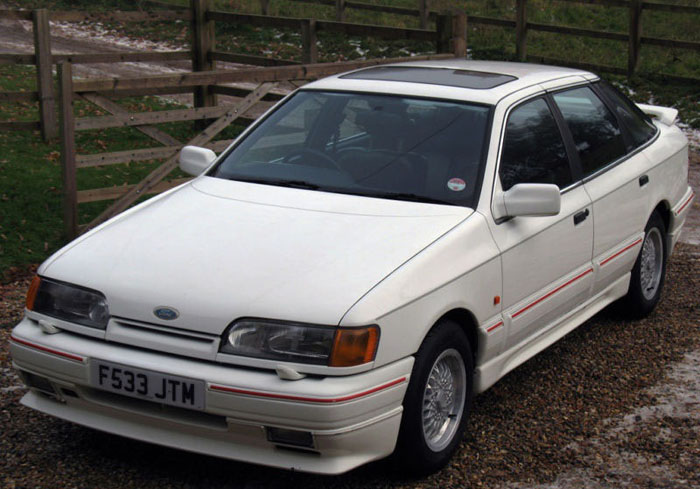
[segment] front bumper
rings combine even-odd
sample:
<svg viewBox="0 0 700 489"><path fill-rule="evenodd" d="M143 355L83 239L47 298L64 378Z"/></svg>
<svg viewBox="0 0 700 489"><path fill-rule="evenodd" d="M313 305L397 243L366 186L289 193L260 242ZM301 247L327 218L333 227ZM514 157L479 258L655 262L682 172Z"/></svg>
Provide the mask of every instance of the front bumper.
<svg viewBox="0 0 700 489"><path fill-rule="evenodd" d="M21 399L24 405L54 416L96 429L140 440L215 456L283 468L326 474L338 474L393 453L398 434L404 397L413 363L412 357L361 374L339 377L309 377L295 381L282 380L273 372L224 365L128 347L65 332L51 335L43 333L35 321L26 318L12 330L11 351L14 366L28 379L27 373L48 379L56 395L47 396L34 387ZM127 397L93 388L90 384L90 363L93 358L184 377L202 379L206 383L204 411L193 411ZM279 428L309 432L313 438L313 448L292 450L268 440L266 428Z"/></svg>

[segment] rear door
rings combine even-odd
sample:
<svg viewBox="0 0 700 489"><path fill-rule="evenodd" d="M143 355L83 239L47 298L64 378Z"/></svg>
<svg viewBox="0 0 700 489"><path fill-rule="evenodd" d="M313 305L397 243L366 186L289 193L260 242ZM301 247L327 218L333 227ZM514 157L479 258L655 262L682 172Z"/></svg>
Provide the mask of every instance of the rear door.
<svg viewBox="0 0 700 489"><path fill-rule="evenodd" d="M649 186L649 160L638 149L656 133L655 129L641 121L642 125L633 131L626 127L624 120L626 109L619 104L617 109L593 86L585 86L553 93L552 97L565 122L576 149L575 157L579 160L586 189L592 200L594 233L593 248L593 263L596 270L593 294L600 293L631 269L641 246L646 218L645 212Z"/></svg>

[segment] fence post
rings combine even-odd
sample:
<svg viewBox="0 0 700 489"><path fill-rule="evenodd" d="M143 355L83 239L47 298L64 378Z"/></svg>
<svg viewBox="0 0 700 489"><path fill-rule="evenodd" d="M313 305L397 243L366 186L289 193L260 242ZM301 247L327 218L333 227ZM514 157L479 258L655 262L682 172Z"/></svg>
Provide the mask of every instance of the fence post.
<svg viewBox="0 0 700 489"><path fill-rule="evenodd" d="M467 53L467 17L465 12L460 11L453 14L453 39L452 46L455 57L466 57Z"/></svg>
<svg viewBox="0 0 700 489"><path fill-rule="evenodd" d="M428 0L418 0L418 4L420 23L420 29L428 29L429 13L429 7Z"/></svg>
<svg viewBox="0 0 700 489"><path fill-rule="evenodd" d="M437 53L445 53L450 52L450 41L452 37L452 13L439 13L436 19L436 37L437 35L436 50Z"/></svg>
<svg viewBox="0 0 700 489"><path fill-rule="evenodd" d="M345 16L346 0L335 0L336 14L336 21L341 22L345 22Z"/></svg>
<svg viewBox="0 0 700 489"><path fill-rule="evenodd" d="M318 63L317 37L316 24L316 19L304 19L301 21L302 43L302 62L306 64Z"/></svg>
<svg viewBox="0 0 700 489"><path fill-rule="evenodd" d="M643 3L642 0L631 0L629 14L629 40L628 63L628 77L632 77L636 70L639 58L639 54L641 42L641 19Z"/></svg>
<svg viewBox="0 0 700 489"><path fill-rule="evenodd" d="M260 0L261 10L262 15L269 15L269 0Z"/></svg>
<svg viewBox="0 0 700 489"><path fill-rule="evenodd" d="M527 5L527 0L517 0L516 11L516 59L522 62L526 60L527 56L527 13L526 9Z"/></svg>
<svg viewBox="0 0 700 489"><path fill-rule="evenodd" d="M64 233L69 240L75 238L78 232L77 217L76 154L75 145L75 128L73 106L74 97L73 93L72 70L71 64L67 62L60 62L57 67L60 96L60 118L62 185Z"/></svg>
<svg viewBox="0 0 700 489"><path fill-rule="evenodd" d="M47 141L57 136L58 131L55 108L55 99L53 91L53 79L49 21L48 9L37 9L32 12L37 80L41 129L43 140Z"/></svg>
<svg viewBox="0 0 700 489"><path fill-rule="evenodd" d="M437 44L436 49L437 53L452 53L457 57L461 57L466 56L466 42L467 20L466 13L459 11L443 13L438 15L436 20L437 36Z"/></svg>
<svg viewBox="0 0 700 489"><path fill-rule="evenodd" d="M215 48L215 29L214 22L207 19L207 13L210 8L210 0L191 0L192 22L192 70L196 72L205 71L209 71L215 69L215 64L209 57L209 52ZM194 89L194 108L217 106L216 96L209 86L199 86ZM202 129L208 125L206 121L196 121L195 126L198 129Z"/></svg>

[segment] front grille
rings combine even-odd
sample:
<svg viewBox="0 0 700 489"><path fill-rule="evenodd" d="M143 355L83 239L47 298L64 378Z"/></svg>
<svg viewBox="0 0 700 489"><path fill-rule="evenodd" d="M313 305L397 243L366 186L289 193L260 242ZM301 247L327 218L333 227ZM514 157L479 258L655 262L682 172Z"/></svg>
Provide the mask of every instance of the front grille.
<svg viewBox="0 0 700 489"><path fill-rule="evenodd" d="M147 323L119 317L113 317L107 328L105 339L117 343L133 346L140 348L206 360L214 361L219 349L220 337L213 335L165 327L151 323Z"/></svg>

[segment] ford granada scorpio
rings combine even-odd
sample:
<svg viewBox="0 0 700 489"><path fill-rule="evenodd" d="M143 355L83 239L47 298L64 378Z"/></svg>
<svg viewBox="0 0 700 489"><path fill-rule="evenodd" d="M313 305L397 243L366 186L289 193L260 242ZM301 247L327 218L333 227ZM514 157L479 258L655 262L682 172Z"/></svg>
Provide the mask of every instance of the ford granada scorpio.
<svg viewBox="0 0 700 489"><path fill-rule="evenodd" d="M218 157L207 148L185 147L179 165L196 178L127 211L73 241L42 264L28 291L25 317L11 332L11 358L29 389L21 402L30 408L92 428L158 444L235 460L334 475L394 453L404 466L425 474L446 464L464 433L472 398L614 301L633 318L651 313L661 297L666 265L695 196L688 184L688 142L675 123L676 109L635 104L611 85L586 71L524 64L451 60L375 66L306 84L273 107Z"/></svg>

